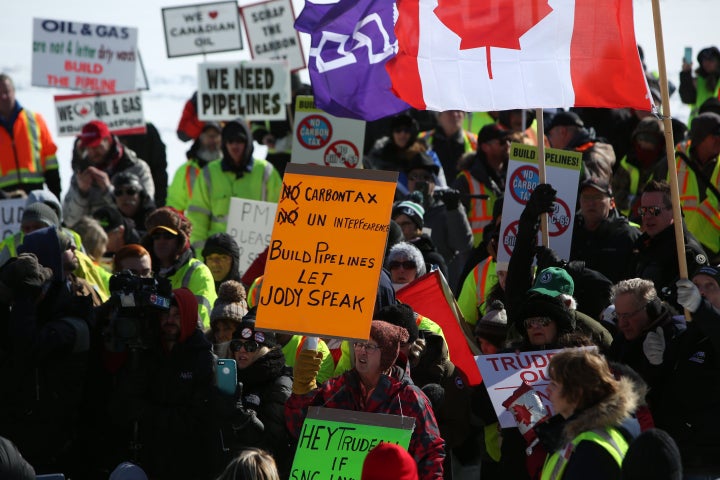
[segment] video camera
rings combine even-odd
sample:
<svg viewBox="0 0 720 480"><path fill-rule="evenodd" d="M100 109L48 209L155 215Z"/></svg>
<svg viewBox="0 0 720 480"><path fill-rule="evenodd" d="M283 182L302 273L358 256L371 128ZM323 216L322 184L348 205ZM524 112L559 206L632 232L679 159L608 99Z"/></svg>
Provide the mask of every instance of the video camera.
<svg viewBox="0 0 720 480"><path fill-rule="evenodd" d="M111 276L109 284L111 299L118 307L110 320L110 333L115 339L125 343L131 349L145 349L152 345L159 329L157 319L157 314L170 308L172 290L169 280L162 278L146 278L136 276L126 270Z"/></svg>

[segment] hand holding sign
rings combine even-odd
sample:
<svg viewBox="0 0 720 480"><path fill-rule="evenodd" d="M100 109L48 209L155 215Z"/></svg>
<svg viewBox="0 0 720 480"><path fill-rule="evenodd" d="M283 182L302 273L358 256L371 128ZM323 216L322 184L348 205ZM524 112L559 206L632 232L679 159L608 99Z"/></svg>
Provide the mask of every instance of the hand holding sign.
<svg viewBox="0 0 720 480"><path fill-rule="evenodd" d="M539 395L527 382L523 382L515 391L511 396L502 403L505 408L512 414L517 424L518 429L529 445L533 445L537 437L534 427L540 423L544 422L550 416Z"/></svg>

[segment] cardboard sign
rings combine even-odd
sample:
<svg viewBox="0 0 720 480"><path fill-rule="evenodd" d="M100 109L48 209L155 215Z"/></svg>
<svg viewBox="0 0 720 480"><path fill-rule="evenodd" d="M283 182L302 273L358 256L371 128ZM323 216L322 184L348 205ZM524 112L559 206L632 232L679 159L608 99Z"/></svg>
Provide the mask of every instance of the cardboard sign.
<svg viewBox="0 0 720 480"><path fill-rule="evenodd" d="M364 340L368 338L388 231L397 173L379 170L356 170L289 164L286 169L259 299L256 323L258 328L314 336Z"/></svg>
<svg viewBox="0 0 720 480"><path fill-rule="evenodd" d="M231 197L226 232L233 237L239 246L240 254L239 267L241 274L245 272L257 257L261 253L270 245L271 236L277 209L277 203L251 200Z"/></svg>
<svg viewBox="0 0 720 480"><path fill-rule="evenodd" d="M346 479L360 479L364 460L370 450L381 443L393 443L408 448L414 427L415 419L411 417L318 407L310 407L301 431L290 475L291 479L335 480Z"/></svg>
<svg viewBox="0 0 720 480"><path fill-rule="evenodd" d="M240 62L225 62L201 63L198 67L198 76L199 80L197 105L199 119L205 121L227 121L241 116L248 120L285 120L286 114L285 109L290 100L290 77L286 62L278 61L242 61Z"/></svg>
<svg viewBox="0 0 720 480"><path fill-rule="evenodd" d="M0 200L0 224L1 240L20 231L20 225L26 201L25 197L17 199L10 199Z"/></svg>
<svg viewBox="0 0 720 480"><path fill-rule="evenodd" d="M244 24L250 46L251 55L253 59L285 60L288 64L290 71L295 71L305 68L306 65L299 34L294 27L295 16L291 0L270 0L268 1L246 6L241 9Z"/></svg>
<svg viewBox="0 0 720 480"><path fill-rule="evenodd" d="M83 126L91 120L100 120L106 123L112 133L119 135L143 134L147 131L143 113L142 94L138 92L128 92L126 93L100 95L90 94L68 95L58 95L54 96L56 117L59 136L75 136L80 134Z"/></svg>
<svg viewBox="0 0 720 480"><path fill-rule="evenodd" d="M550 381L547 369L551 357L563 350L557 349L552 350L484 355L474 357L484 380L484 384L488 392L501 427L506 428L516 427L516 421L512 415L502 404L524 381L531 385L539 395L545 405L552 414L552 405L546 390Z"/></svg>
<svg viewBox="0 0 720 480"><path fill-rule="evenodd" d="M295 135L292 146L292 162L297 163L341 167L356 169L362 168L362 155L366 121L336 117L318 109L315 104L312 96L297 96L296 101L295 122L294 129Z"/></svg>
<svg viewBox="0 0 720 480"><path fill-rule="evenodd" d="M132 27L84 23L60 20L35 18L33 30L32 86L63 88L95 92L111 93L134 90L136 86L137 42L138 30Z"/></svg>
<svg viewBox="0 0 720 480"><path fill-rule="evenodd" d="M211 53L243 49L237 2L233 1L221 2L209 3L162 8L162 13L166 44L168 58L191 55Z"/></svg>
<svg viewBox="0 0 720 480"><path fill-rule="evenodd" d="M582 154L578 152L545 148L546 180L557 192L557 200L554 206L554 212L548 216L548 230L550 241L549 246L562 258L569 259L580 171L582 164ZM505 189L500 236L497 258L498 262L509 261L515 242L520 216L532 192L539 183L538 156L537 147L514 143L511 146Z"/></svg>

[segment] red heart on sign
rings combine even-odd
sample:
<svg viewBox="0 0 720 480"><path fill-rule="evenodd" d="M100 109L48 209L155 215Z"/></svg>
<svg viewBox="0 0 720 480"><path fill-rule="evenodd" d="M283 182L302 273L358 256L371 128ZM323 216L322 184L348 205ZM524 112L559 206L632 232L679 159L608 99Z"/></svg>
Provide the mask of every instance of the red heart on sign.
<svg viewBox="0 0 720 480"><path fill-rule="evenodd" d="M213 11L209 12L209 14L210 18L215 19L217 17L218 13L217 11Z"/></svg>

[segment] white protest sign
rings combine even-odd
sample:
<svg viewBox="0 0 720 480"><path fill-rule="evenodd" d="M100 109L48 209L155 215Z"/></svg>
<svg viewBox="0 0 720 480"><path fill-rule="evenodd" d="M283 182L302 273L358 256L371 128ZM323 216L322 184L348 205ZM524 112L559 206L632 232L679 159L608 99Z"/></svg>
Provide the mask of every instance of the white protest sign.
<svg viewBox="0 0 720 480"><path fill-rule="evenodd" d="M198 67L198 118L204 121L227 121L241 116L248 120L286 120L285 105L290 102L290 75L285 61L261 61L217 62L200 63Z"/></svg>
<svg viewBox="0 0 720 480"><path fill-rule="evenodd" d="M582 155L578 152L545 148L546 180L557 192L557 200L554 205L554 212L548 216L548 231L550 242L549 246L562 258L569 259L580 171L582 164ZM537 147L514 143L511 146L505 189L500 236L497 261L509 261L515 242L520 216L532 192L539 185L538 157Z"/></svg>
<svg viewBox="0 0 720 480"><path fill-rule="evenodd" d="M517 426L513 415L501 404L514 393L516 389L526 382L537 392L544 404L552 414L552 406L546 388L550 381L547 369L551 357L562 350L557 349L553 350L481 355L475 357L479 369L500 424L501 428L509 428Z"/></svg>
<svg viewBox="0 0 720 480"><path fill-rule="evenodd" d="M90 94L68 95L56 95L54 99L59 136L72 136L79 135L84 125L93 120L100 120L106 123L112 133L119 135L142 134L146 133L146 127L143 113L142 96L141 92L129 92L125 93L100 95Z"/></svg>
<svg viewBox="0 0 720 480"><path fill-rule="evenodd" d="M168 58L182 56L237 50L243 49L237 2L233 1L198 4L163 8L162 12Z"/></svg>
<svg viewBox="0 0 720 480"><path fill-rule="evenodd" d="M134 90L136 85L137 45L138 29L130 27L35 18L33 30L32 86L65 88L85 91L109 93Z"/></svg>
<svg viewBox="0 0 720 480"><path fill-rule="evenodd" d="M232 197L230 203L226 232L234 238L240 248L240 262L239 269L241 274L245 272L257 257L261 253L269 246L278 203L251 200Z"/></svg>
<svg viewBox="0 0 720 480"><path fill-rule="evenodd" d="M0 239L3 239L14 234L19 231L26 200L25 198L20 198L18 199L10 199L0 200L0 228L1 234Z"/></svg>
<svg viewBox="0 0 720 480"><path fill-rule="evenodd" d="M362 155L366 121L336 117L317 108L312 96L297 96L296 103L294 132L295 136L292 146L292 163L331 166L350 168L362 168Z"/></svg>
<svg viewBox="0 0 720 480"><path fill-rule="evenodd" d="M290 71L295 71L305 68L306 64L298 32L294 27L295 16L291 0L270 0L268 1L246 6L241 9L246 32L250 46L251 55L253 59L274 59L287 61Z"/></svg>

